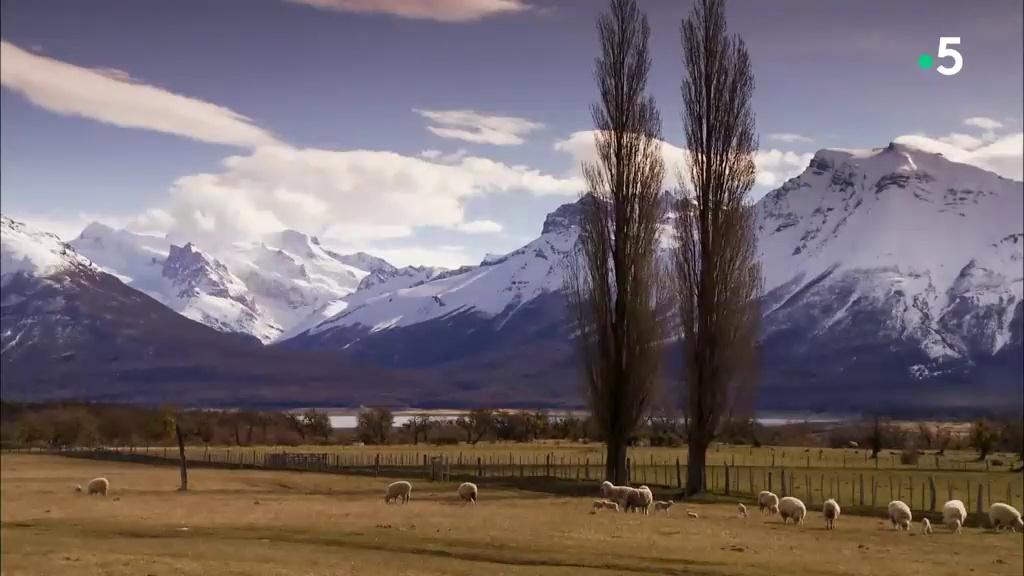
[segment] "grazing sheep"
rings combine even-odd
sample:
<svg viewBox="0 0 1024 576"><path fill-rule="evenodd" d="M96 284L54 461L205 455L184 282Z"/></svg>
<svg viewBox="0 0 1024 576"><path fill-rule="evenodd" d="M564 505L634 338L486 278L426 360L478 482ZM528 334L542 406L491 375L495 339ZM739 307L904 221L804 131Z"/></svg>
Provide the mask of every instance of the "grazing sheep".
<svg viewBox="0 0 1024 576"><path fill-rule="evenodd" d="M667 516L670 510L674 503L674 501L670 500L668 501L654 501L654 512L660 511L664 511Z"/></svg>
<svg viewBox="0 0 1024 576"><path fill-rule="evenodd" d="M601 494L607 499L617 503L620 507L624 508L626 505L627 494L637 489L627 486L617 486L606 480L601 485Z"/></svg>
<svg viewBox="0 0 1024 576"><path fill-rule="evenodd" d="M912 519L912 514L910 509L903 501L893 500L888 505L888 515L893 527L900 531L905 530L909 532Z"/></svg>
<svg viewBox="0 0 1024 576"><path fill-rule="evenodd" d="M841 510L840 505L835 500L830 498L823 503L822 511L826 522L826 530L830 530L835 528L835 520L839 517Z"/></svg>
<svg viewBox="0 0 1024 576"><path fill-rule="evenodd" d="M400 499L403 504L407 504L410 498L412 487L408 481L396 481L388 486L385 498L386 503L396 502Z"/></svg>
<svg viewBox="0 0 1024 576"><path fill-rule="evenodd" d="M697 512L690 511L686 513L688 517L696 519L700 517L699 516Z"/></svg>
<svg viewBox="0 0 1024 576"><path fill-rule="evenodd" d="M942 510L943 522L950 531L958 534L962 532L961 528L967 517L966 509L962 501L958 500L950 500L944 504Z"/></svg>
<svg viewBox="0 0 1024 576"><path fill-rule="evenodd" d="M637 490L641 496L641 508L640 510L643 515L647 515L653 502L653 492L645 485L641 485Z"/></svg>
<svg viewBox="0 0 1024 576"><path fill-rule="evenodd" d="M741 503L738 503L737 506L738 511L741 518L745 518L749 516L748 515L747 509L745 505Z"/></svg>
<svg viewBox="0 0 1024 576"><path fill-rule="evenodd" d="M803 524L804 517L806 516L806 507L802 501L794 497L784 497L779 502L777 507L780 515L786 525L791 519L797 524Z"/></svg>
<svg viewBox="0 0 1024 576"><path fill-rule="evenodd" d="M465 504L469 504L470 503L475 504L477 499L478 489L474 483L469 482L465 482L460 484L457 490L458 494Z"/></svg>
<svg viewBox="0 0 1024 576"><path fill-rule="evenodd" d="M925 535L929 535L932 533L932 529L930 521L928 518L923 518L921 522L921 533Z"/></svg>
<svg viewBox="0 0 1024 576"><path fill-rule="evenodd" d="M758 498L759 509L762 514L767 510L773 515L778 512L777 508L773 511L772 506L778 507L779 501L778 496L769 491L763 491L759 493Z"/></svg>
<svg viewBox="0 0 1024 576"><path fill-rule="evenodd" d="M614 502L602 499L595 499L593 503L593 507L591 513L597 513L598 510L605 509L609 509L613 510L617 512L619 509L618 505Z"/></svg>
<svg viewBox="0 0 1024 576"><path fill-rule="evenodd" d="M643 514L647 514L647 496L639 489L628 487L628 489L625 494L624 510L627 512L640 512Z"/></svg>
<svg viewBox="0 0 1024 576"><path fill-rule="evenodd" d="M1008 528L1013 532L1020 530L1024 531L1024 521L1020 512L1011 506L1005 503L997 502L990 507L989 516L990 521L994 529L998 532L1003 528Z"/></svg>
<svg viewBox="0 0 1024 576"><path fill-rule="evenodd" d="M848 448L854 449L858 449L859 447L859 443L851 440L847 443Z"/></svg>
<svg viewBox="0 0 1024 576"><path fill-rule="evenodd" d="M110 482L105 478L99 477L91 480L87 483L86 491L88 495L98 494L106 496L109 489ZM80 494L83 490L81 485L76 485L75 492Z"/></svg>

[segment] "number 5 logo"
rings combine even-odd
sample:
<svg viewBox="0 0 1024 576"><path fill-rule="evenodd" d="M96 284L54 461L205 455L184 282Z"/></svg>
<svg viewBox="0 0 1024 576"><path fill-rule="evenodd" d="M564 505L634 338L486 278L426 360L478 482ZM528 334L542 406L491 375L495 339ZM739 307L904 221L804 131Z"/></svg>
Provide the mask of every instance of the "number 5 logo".
<svg viewBox="0 0 1024 576"><path fill-rule="evenodd" d="M948 67L944 65L936 67L936 70L943 75L950 76L956 75L963 68L963 59L961 53L950 46L960 45L960 37L940 37L937 55L939 59L950 57L953 59L953 65Z"/></svg>

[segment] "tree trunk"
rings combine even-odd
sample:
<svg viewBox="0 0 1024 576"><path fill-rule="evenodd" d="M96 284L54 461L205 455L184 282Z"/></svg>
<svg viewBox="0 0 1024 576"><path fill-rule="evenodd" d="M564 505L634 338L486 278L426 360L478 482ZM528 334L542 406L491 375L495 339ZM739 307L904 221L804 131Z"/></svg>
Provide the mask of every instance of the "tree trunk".
<svg viewBox="0 0 1024 576"><path fill-rule="evenodd" d="M179 451L180 465L180 484L179 491L188 491L188 486L187 465L185 452L184 435L179 425L175 422L175 433Z"/></svg>
<svg viewBox="0 0 1024 576"><path fill-rule="evenodd" d="M609 437L607 441L606 460L606 471L605 475L607 480L618 486L627 484L627 470L626 466L627 452L627 444L624 438L620 437Z"/></svg>
<svg viewBox="0 0 1024 576"><path fill-rule="evenodd" d="M704 471L706 463L706 458L708 446L708 442L700 438L695 438L689 444L688 450L687 467L687 478L685 492L688 497L704 491Z"/></svg>

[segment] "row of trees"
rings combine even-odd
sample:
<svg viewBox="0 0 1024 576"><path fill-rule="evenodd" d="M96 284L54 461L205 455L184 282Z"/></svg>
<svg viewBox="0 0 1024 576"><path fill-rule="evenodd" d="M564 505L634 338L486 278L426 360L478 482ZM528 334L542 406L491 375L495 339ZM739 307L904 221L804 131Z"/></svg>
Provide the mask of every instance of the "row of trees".
<svg viewBox="0 0 1024 576"><path fill-rule="evenodd" d="M757 142L752 101L754 82L748 51L742 40L727 34L724 0L696 0L692 14L681 24L683 127L686 144L686 170L676 176L682 195L663 194L662 123L655 100L646 92L651 60L648 44L651 27L634 0L612 0L609 12L599 17L597 24L601 52L594 69L600 97L592 107L597 162L582 166L588 189L582 200L579 248L568 269L566 288L577 329L589 406L607 443L607 479L618 484L626 481L626 446L641 424L661 381L661 359L670 321L675 316L685 373L681 401L686 413L686 436L689 444L687 491L700 492L707 449L726 420L751 411L762 274L756 253L753 213L746 194L754 185ZM660 230L668 209L674 213L674 239L669 266L659 260Z"/></svg>

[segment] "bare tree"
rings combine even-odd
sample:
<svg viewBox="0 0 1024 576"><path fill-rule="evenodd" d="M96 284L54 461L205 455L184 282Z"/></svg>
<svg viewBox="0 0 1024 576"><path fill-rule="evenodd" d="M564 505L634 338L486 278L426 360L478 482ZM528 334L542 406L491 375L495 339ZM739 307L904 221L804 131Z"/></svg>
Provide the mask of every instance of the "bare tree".
<svg viewBox="0 0 1024 576"><path fill-rule="evenodd" d="M703 491L703 474L707 451L724 417L739 417L742 408L752 406L756 370L761 272L756 250L753 210L745 197L755 182L754 156L758 146L751 103L754 81L747 48L740 38L727 35L724 0L697 0L691 16L682 22L681 37L685 75L681 89L684 106L683 121L687 144L688 178L679 177L684 193L677 210L674 258L676 291L685 369L685 403L688 413L688 465L687 494Z"/></svg>
<svg viewBox="0 0 1024 576"><path fill-rule="evenodd" d="M663 214L661 190L665 166L661 154L661 123L654 99L646 93L650 59L648 48L650 26L634 0L611 0L610 11L597 20L602 55L596 61L595 78L599 86L599 101L592 106L598 162L582 166L589 191L581 200L580 234L577 251L570 257L565 283L577 330L590 409L607 444L606 479L617 484L626 482L626 444L641 422L660 374L660 343L663 333L657 309L659 223Z"/></svg>

